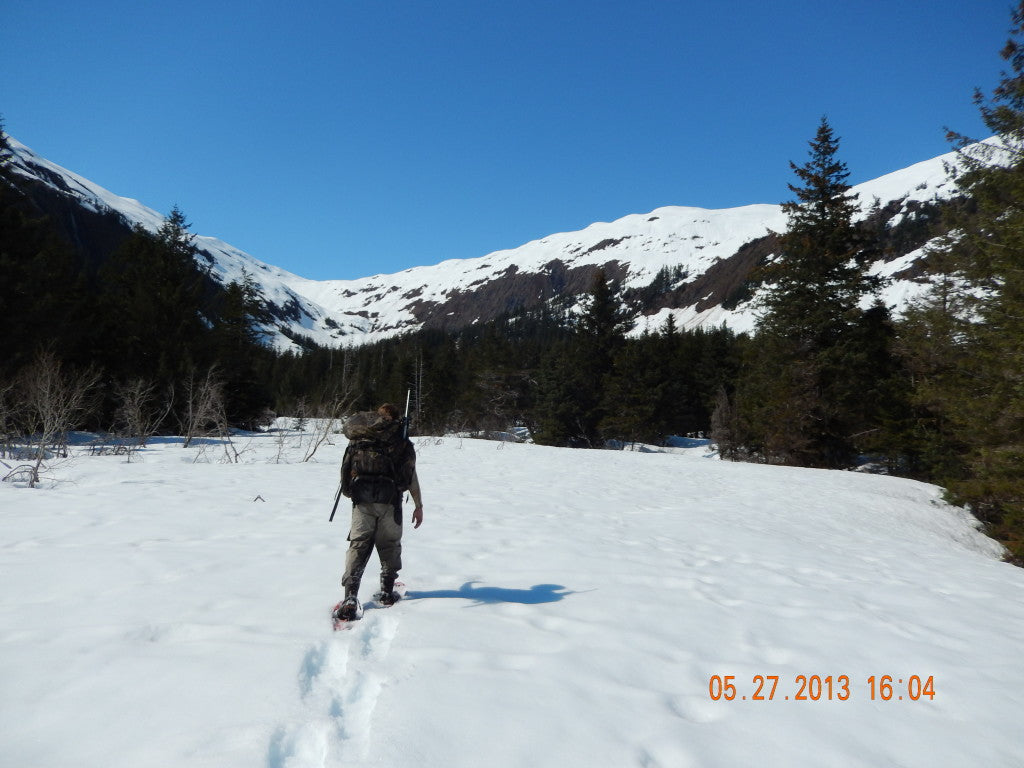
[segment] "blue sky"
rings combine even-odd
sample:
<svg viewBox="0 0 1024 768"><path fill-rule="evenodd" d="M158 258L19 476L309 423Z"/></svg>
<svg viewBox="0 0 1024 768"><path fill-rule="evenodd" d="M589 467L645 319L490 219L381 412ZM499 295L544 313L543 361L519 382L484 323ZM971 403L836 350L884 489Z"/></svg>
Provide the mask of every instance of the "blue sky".
<svg viewBox="0 0 1024 768"><path fill-rule="evenodd" d="M1003 67L998 52L1009 33L1011 0L862 0L851 4L807 0L665 1L491 0L272 2L266 0L140 3L115 1L11 0L0 13L0 109L9 133L39 153L115 192L166 213L177 203L199 234L217 236L265 261L313 279L353 278L510 248L539 237L673 204L715 208L789 200L790 161L803 162L820 116L827 115L841 140L841 152L855 184L948 151L945 126L980 138L987 134L971 98L977 86L990 93Z"/></svg>

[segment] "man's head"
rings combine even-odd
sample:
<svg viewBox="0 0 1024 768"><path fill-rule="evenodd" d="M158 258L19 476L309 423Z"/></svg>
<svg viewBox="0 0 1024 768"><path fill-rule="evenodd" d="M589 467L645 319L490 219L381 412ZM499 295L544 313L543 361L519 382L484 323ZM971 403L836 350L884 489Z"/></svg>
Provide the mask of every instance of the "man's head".
<svg viewBox="0 0 1024 768"><path fill-rule="evenodd" d="M380 415L393 420L397 420L400 416L400 412L397 406L391 403L384 403L378 407L377 412Z"/></svg>

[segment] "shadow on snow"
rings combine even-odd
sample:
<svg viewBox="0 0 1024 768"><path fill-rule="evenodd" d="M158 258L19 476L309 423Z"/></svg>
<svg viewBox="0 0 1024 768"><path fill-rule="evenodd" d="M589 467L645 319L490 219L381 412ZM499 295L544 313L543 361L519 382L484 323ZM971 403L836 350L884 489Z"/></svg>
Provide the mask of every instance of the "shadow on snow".
<svg viewBox="0 0 1024 768"><path fill-rule="evenodd" d="M467 599L479 604L513 603L531 605L556 602L573 593L561 585L547 584L539 584L526 589L513 589L494 587L475 587L479 582L472 581L464 583L458 590L410 591L404 598L408 600L425 599Z"/></svg>

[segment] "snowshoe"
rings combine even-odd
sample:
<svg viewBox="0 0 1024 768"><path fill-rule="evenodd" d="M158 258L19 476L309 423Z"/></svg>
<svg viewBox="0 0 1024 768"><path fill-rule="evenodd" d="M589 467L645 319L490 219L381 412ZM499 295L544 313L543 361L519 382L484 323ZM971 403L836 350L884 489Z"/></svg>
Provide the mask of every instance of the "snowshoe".
<svg viewBox="0 0 1024 768"><path fill-rule="evenodd" d="M358 600L354 597L348 597L334 607L332 614L335 630L346 623L358 620L361 616L360 606Z"/></svg>

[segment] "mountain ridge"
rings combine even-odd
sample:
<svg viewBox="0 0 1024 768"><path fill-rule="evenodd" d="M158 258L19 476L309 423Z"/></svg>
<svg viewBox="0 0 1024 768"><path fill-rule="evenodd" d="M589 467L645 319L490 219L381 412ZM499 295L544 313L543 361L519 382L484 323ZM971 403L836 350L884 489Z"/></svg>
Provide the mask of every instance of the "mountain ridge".
<svg viewBox="0 0 1024 768"><path fill-rule="evenodd" d="M196 234L194 243L216 281L223 284L251 275L273 319L263 327L265 341L281 350L313 343L324 346L361 344L424 328L454 330L519 310L534 310L556 303L570 313L579 309L598 269L603 269L622 294L636 334L661 325L671 313L680 328L726 325L738 332L753 330L755 319L752 301L758 287L750 281L753 268L776 255L777 235L787 227L781 205L759 203L724 209L708 209L690 206L663 206L646 213L631 213L610 222L595 222L581 230L548 234L515 248L350 280L310 280L258 259L217 238ZM921 221L937 218L934 208L957 195L947 168L957 157L953 151L851 187L865 220L873 218L881 234L904 242L873 265L872 272L886 279L882 300L897 311L922 290L923 261L928 241L941 231L934 222L922 228ZM127 225L157 231L164 218L137 200L120 196L48 160L11 137L13 171L28 182L44 185L50 195L98 214L116 213ZM915 237L891 237L896 231L921 230Z"/></svg>

